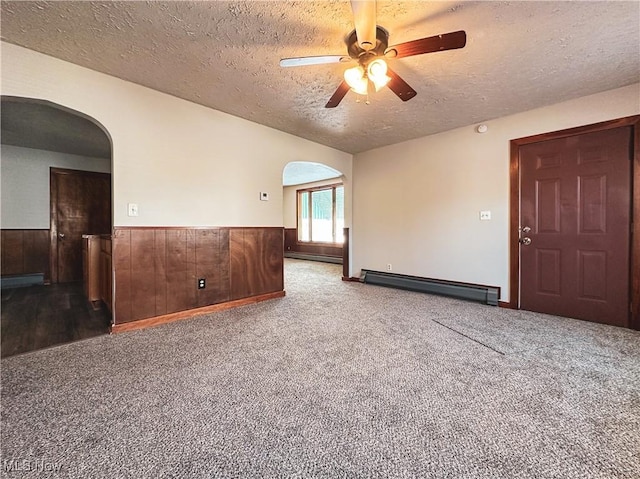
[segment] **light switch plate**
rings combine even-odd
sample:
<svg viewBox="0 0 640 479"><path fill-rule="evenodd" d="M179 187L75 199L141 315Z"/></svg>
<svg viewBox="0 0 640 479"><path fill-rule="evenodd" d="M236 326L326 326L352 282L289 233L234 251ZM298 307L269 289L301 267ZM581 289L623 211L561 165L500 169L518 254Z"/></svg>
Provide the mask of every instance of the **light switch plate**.
<svg viewBox="0 0 640 479"><path fill-rule="evenodd" d="M485 220L491 220L491 211L487 210L483 211L480 211L480 220L484 221Z"/></svg>
<svg viewBox="0 0 640 479"><path fill-rule="evenodd" d="M128 216L133 217L137 217L138 215L138 205L134 203L129 203L128 206Z"/></svg>
<svg viewBox="0 0 640 479"><path fill-rule="evenodd" d="M260 192L260 200L263 201L268 201L269 199L269 194L266 192Z"/></svg>

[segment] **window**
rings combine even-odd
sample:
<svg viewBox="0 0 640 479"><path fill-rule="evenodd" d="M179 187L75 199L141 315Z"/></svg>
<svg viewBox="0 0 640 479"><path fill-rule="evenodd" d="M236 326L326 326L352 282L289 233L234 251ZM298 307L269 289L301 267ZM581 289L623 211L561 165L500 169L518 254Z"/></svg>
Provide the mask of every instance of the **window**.
<svg viewBox="0 0 640 479"><path fill-rule="evenodd" d="M297 191L298 205L298 241L305 242L332 243L343 243L344 213L344 185L330 185L332 186L321 187Z"/></svg>

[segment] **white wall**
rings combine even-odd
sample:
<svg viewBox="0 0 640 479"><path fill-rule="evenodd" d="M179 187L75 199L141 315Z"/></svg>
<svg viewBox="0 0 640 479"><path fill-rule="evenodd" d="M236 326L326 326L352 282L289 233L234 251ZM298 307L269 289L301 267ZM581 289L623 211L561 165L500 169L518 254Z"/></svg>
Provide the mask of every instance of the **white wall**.
<svg viewBox="0 0 640 479"><path fill-rule="evenodd" d="M115 226L282 226L282 174L285 165L292 161L311 161L325 164L345 173L346 221L350 224L352 155L128 82L56 59L24 48L2 42L1 94L48 100L91 116L105 127L113 140L113 193ZM127 206L130 202L139 204L139 217L127 217ZM270 201L260 201L260 191L270 192Z"/></svg>
<svg viewBox="0 0 640 479"><path fill-rule="evenodd" d="M48 229L50 225L50 167L54 167L90 171L110 173L111 167L111 159L105 159L86 157L56 152L2 145L0 151L1 218L0 223L2 228L19 229Z"/></svg>
<svg viewBox="0 0 640 479"><path fill-rule="evenodd" d="M509 265L509 182L510 140L632 115L640 113L640 83L630 86L486 122L488 133L478 134L474 125L362 153L355 156L353 172L352 273L358 274L360 269L386 270L386 264L392 264L393 272L434 278L492 285L502 287L502 301L509 301L508 269ZM479 221L480 210L491 210L491 221Z"/></svg>
<svg viewBox="0 0 640 479"><path fill-rule="evenodd" d="M283 189L283 220L285 228L297 228L297 196L296 194L297 190L340 183L344 180L341 178L334 178L332 179L298 185L284 186Z"/></svg>

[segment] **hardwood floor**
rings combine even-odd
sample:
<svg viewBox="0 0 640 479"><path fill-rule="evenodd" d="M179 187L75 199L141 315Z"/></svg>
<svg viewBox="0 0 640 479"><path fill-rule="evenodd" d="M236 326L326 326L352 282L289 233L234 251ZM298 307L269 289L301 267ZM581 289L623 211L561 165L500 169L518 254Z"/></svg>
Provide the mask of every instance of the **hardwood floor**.
<svg viewBox="0 0 640 479"><path fill-rule="evenodd" d="M1 335L0 355L4 358L9 356L108 333L110 314L104 305L95 312L84 295L81 282L44 286L40 285L21 288L3 289L1 293L2 306L0 331Z"/></svg>

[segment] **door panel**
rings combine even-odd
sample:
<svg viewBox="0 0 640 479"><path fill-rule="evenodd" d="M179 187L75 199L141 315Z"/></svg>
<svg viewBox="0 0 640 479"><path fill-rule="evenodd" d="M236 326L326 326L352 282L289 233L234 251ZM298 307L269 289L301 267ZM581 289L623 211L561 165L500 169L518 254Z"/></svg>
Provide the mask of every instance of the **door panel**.
<svg viewBox="0 0 640 479"><path fill-rule="evenodd" d="M111 178L109 174L73 170L51 169L51 176L52 228L53 244L52 253L55 257L53 263L55 271L52 275L54 282L66 282L79 281L83 279L82 260L82 234L111 234Z"/></svg>
<svg viewBox="0 0 640 479"><path fill-rule="evenodd" d="M559 296L561 293L561 250L557 249L551 249L535 248L537 272L536 283L536 290L537 294L542 294Z"/></svg>
<svg viewBox="0 0 640 479"><path fill-rule="evenodd" d="M536 185L536 230L541 233L560 233L560 178L551 178L549 179L537 180Z"/></svg>
<svg viewBox="0 0 640 479"><path fill-rule="evenodd" d="M632 131L630 126L528 144L520 146L520 209L521 227L532 228L529 232L522 232L520 236L532 239L530 245L520 245L520 307L524 309L616 325L625 325L628 319L630 280L631 151Z"/></svg>

